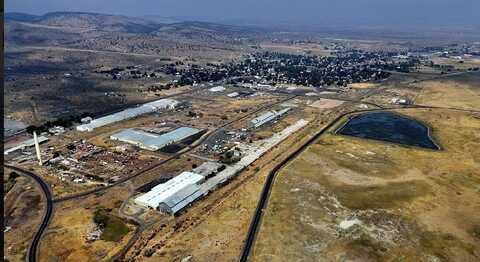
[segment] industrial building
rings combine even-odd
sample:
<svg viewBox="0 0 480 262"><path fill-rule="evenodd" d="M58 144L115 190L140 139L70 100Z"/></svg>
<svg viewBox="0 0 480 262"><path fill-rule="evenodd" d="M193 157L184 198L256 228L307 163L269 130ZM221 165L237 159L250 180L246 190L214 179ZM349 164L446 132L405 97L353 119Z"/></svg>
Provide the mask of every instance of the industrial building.
<svg viewBox="0 0 480 262"><path fill-rule="evenodd" d="M290 135L307 125L308 121L301 119L294 124L275 134L270 138L265 140L260 148L253 146L246 146L243 158L238 162L219 170L220 164L213 162L206 162L190 172L184 172L163 184L160 184L154 187L147 193L135 199L135 203L150 208L174 215L196 200L214 190L219 186L227 182L269 150L285 139ZM215 176L209 176L214 172Z"/></svg>
<svg viewBox="0 0 480 262"><path fill-rule="evenodd" d="M168 213L173 215L180 211L194 201L203 196L203 192L198 184L193 184L187 186L164 200L164 201L160 203L157 209L165 213Z"/></svg>
<svg viewBox="0 0 480 262"><path fill-rule="evenodd" d="M14 152L18 150L22 150L26 148L31 147L35 145L35 142L33 138L31 139L29 139L20 143L15 146L5 150L4 153L4 155L8 155L10 153ZM47 137L43 136L39 136L38 138L38 142L41 143L45 142L49 140Z"/></svg>
<svg viewBox="0 0 480 262"><path fill-rule="evenodd" d="M89 123L80 125L75 128L79 131L92 131L96 128L111 124L117 122L128 119L133 118L145 114L153 112L164 109L172 109L176 107L179 103L178 101L171 99L161 99L156 101L150 102L134 108L129 108L116 113L112 114L92 120Z"/></svg>
<svg viewBox="0 0 480 262"><path fill-rule="evenodd" d="M187 127L181 127L167 133L161 135L157 134L134 129L126 129L119 132L111 135L110 139L128 143L133 144L143 149L152 151L156 151L162 148L171 144L179 142L197 134L202 131L199 129Z"/></svg>
<svg viewBox="0 0 480 262"><path fill-rule="evenodd" d="M206 161L199 166L193 169L192 172L199 174L205 177L207 177L211 176L216 173L221 169L222 165L223 164L217 163L219 162Z"/></svg>
<svg viewBox="0 0 480 262"><path fill-rule="evenodd" d="M243 145L244 149L242 149L242 155L244 155L241 160L232 165L226 166L226 168L213 176L200 185L200 190L204 196L205 195L214 190L219 186L224 184L234 177L240 172L250 165L263 155L281 142L295 132L306 126L308 123L308 121L302 119L289 126L280 132L275 134L271 137L262 141L262 145L260 147L247 145Z"/></svg>
<svg viewBox="0 0 480 262"><path fill-rule="evenodd" d="M135 199L135 203L143 206L162 211L167 213L174 214L202 195L199 190L199 183L203 182L205 178L198 174L190 172L184 172L179 175L162 184L153 187L150 191Z"/></svg>
<svg viewBox="0 0 480 262"><path fill-rule="evenodd" d="M265 124L275 120L279 118L289 111L291 109L289 108L285 108L279 111L274 111L276 110L269 111L255 118L250 121L250 128L252 129L260 127Z"/></svg>

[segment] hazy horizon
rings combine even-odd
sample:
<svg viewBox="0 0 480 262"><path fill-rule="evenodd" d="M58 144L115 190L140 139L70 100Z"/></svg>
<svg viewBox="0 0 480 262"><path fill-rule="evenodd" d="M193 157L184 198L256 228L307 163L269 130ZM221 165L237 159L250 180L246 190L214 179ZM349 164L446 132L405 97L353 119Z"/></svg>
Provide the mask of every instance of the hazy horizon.
<svg viewBox="0 0 480 262"><path fill-rule="evenodd" d="M477 13L480 8L480 1L472 0L429 0L417 1L413 0L395 1L369 0L342 0L333 2L326 0L299 0L293 4L286 0L246 0L241 2L237 1L207 0L203 1L185 0L174 1L168 0L153 1L149 0L130 1L124 0L99 2L94 0L76 1L46 0L41 2L33 0L16 0L5 2L5 12L20 12L38 15L56 11L89 12L133 16L146 16L179 17L187 19L240 24L261 24L270 26L281 25L302 26L302 25L351 27L355 26L408 28L421 27L480 27L480 19Z"/></svg>

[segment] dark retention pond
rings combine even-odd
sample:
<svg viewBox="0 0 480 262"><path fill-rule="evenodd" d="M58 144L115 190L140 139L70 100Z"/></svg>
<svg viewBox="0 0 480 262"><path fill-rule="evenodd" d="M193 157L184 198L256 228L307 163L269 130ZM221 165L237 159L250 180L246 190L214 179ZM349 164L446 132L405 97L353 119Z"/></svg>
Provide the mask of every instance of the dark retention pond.
<svg viewBox="0 0 480 262"><path fill-rule="evenodd" d="M358 115L352 118L342 127L335 133L339 134L353 136L363 138L372 139L407 145L420 147L437 150L441 149L437 145L431 138L429 134L429 128L423 124L413 119L390 112L377 112L375 113L366 113Z"/></svg>

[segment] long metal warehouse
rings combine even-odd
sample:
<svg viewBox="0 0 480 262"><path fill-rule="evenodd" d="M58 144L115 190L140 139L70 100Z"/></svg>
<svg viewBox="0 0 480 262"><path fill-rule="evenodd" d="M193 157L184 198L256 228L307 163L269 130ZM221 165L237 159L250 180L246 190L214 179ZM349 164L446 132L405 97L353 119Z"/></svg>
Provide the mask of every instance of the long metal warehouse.
<svg viewBox="0 0 480 262"><path fill-rule="evenodd" d="M111 124L117 122L128 119L136 117L140 115L150 113L158 110L167 109L173 109L180 103L176 100L170 99L161 99L156 101L150 102L137 107L131 108L126 109L119 112L102 117L93 120L89 123L77 126L76 129L79 131L92 131L96 128Z"/></svg>
<svg viewBox="0 0 480 262"><path fill-rule="evenodd" d="M192 196L193 200L198 197L193 196L198 190L198 184L202 182L205 178L198 174L190 172L184 172L179 175L162 184L157 185L148 192L141 196L136 198L135 202L140 205L174 214L191 202L188 198ZM162 203L162 208L159 207Z"/></svg>
<svg viewBox="0 0 480 262"><path fill-rule="evenodd" d="M290 110L290 108L284 108L283 110L277 111L271 110L273 111L269 111L255 118L250 121L250 128L256 128L260 127L265 124L274 120L278 119Z"/></svg>
<svg viewBox="0 0 480 262"><path fill-rule="evenodd" d="M181 127L165 134L160 135L139 130L129 129L123 130L110 136L110 139L124 142L136 145L143 149L154 151L158 150L164 147L173 143L179 142L192 136L197 134L202 131L199 129L187 127Z"/></svg>

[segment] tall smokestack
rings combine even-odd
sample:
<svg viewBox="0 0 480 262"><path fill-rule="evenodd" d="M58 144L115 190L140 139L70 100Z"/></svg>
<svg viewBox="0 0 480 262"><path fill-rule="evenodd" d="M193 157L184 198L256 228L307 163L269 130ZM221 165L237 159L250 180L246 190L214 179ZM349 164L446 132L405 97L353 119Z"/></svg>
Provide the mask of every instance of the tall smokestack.
<svg viewBox="0 0 480 262"><path fill-rule="evenodd" d="M37 156L39 163L40 167L41 166L43 165L41 157L39 143L36 132L34 131L33 133L34 137L35 147Z"/></svg>

